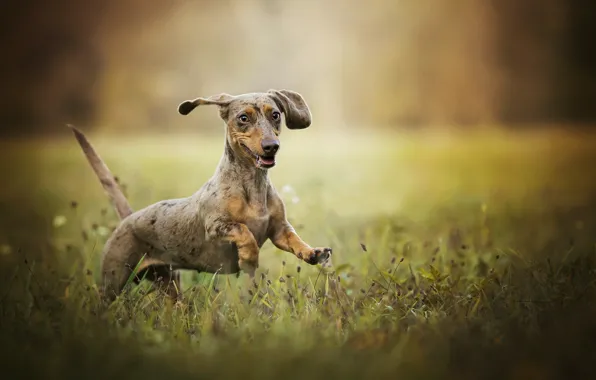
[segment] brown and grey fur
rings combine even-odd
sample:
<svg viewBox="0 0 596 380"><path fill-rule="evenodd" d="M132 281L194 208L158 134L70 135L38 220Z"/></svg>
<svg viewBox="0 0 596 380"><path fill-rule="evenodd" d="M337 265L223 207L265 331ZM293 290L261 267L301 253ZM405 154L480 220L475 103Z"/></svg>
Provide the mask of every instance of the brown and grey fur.
<svg viewBox="0 0 596 380"><path fill-rule="evenodd" d="M277 151L281 129L281 114L284 113L286 126L290 129L304 129L311 125L311 112L300 94L287 90L271 90L265 93L252 93L235 96L224 94L182 102L179 106L179 114L186 115L199 105L216 105L226 125L224 152L214 175L191 197L161 201L134 212L131 208L110 171L81 132L72 126L73 132L122 220L106 243L102 256L102 295L110 303L123 289L134 268L142 261L135 279L146 278L165 289L171 297L177 298L180 288L179 268L209 273L238 274L242 270L252 279L259 264L259 250L268 239L279 249L293 254L307 263L314 265L327 262L331 254L331 248L313 248L301 239L287 220L284 204L269 179L267 169L259 165L258 155L270 161ZM263 152L266 147L270 154Z"/></svg>

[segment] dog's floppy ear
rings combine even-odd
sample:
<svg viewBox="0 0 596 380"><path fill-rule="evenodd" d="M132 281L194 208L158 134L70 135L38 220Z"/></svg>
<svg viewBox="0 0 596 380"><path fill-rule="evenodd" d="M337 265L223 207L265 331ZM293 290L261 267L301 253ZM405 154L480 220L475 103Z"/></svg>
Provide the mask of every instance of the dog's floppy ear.
<svg viewBox="0 0 596 380"><path fill-rule="evenodd" d="M303 129L308 127L311 125L312 117L308 106L302 96L296 92L288 90L270 90L266 93L270 95L285 115L286 126L290 129Z"/></svg>
<svg viewBox="0 0 596 380"><path fill-rule="evenodd" d="M211 105L226 106L233 101L235 97L225 93L215 95L208 98L197 98L193 100L187 100L181 103L178 108L178 112L182 115L187 115L199 105Z"/></svg>

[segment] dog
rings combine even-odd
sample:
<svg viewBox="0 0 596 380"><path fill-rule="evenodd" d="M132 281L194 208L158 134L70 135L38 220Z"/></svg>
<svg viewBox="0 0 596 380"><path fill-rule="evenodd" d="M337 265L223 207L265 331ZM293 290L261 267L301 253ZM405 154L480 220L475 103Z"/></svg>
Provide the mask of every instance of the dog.
<svg viewBox="0 0 596 380"><path fill-rule="evenodd" d="M275 166L280 144L282 113L288 130L308 129L312 121L311 112L301 94L289 90L270 90L266 92L241 94L234 96L226 93L182 102L178 107L180 115L187 115L200 105L216 105L225 124L225 140L224 151L213 176L190 197L160 201L134 212L113 175L82 132L74 126L70 126L83 152L97 176L121 220L106 242L102 254L100 291L104 300L111 304L121 293L132 274L137 285L144 278L149 280L173 299L180 299L180 269L209 273L234 274L247 273L249 280L254 280L255 272L259 265L259 250L268 239L279 249L291 253L310 265L327 264L333 250L328 247L312 247L302 240L287 219L284 203L268 177L268 170Z"/></svg>

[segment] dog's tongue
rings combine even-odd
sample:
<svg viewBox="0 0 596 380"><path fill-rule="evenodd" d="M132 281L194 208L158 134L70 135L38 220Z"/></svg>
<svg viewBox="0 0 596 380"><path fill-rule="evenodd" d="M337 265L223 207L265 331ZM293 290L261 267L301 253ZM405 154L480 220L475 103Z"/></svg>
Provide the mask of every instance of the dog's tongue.
<svg viewBox="0 0 596 380"><path fill-rule="evenodd" d="M260 157L260 161L264 164L266 165L270 165L274 163L275 161L275 160L272 156L271 158L265 157Z"/></svg>

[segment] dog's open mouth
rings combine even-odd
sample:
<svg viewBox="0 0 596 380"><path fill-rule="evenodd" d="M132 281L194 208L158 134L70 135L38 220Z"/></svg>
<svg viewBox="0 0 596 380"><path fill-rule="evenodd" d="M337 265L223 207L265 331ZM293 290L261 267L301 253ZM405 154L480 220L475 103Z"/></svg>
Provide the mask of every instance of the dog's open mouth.
<svg viewBox="0 0 596 380"><path fill-rule="evenodd" d="M255 158L257 167L266 169L271 168L276 165L275 164L275 155L269 156L260 155L255 153L245 145L243 144L242 143L243 148L252 156Z"/></svg>

